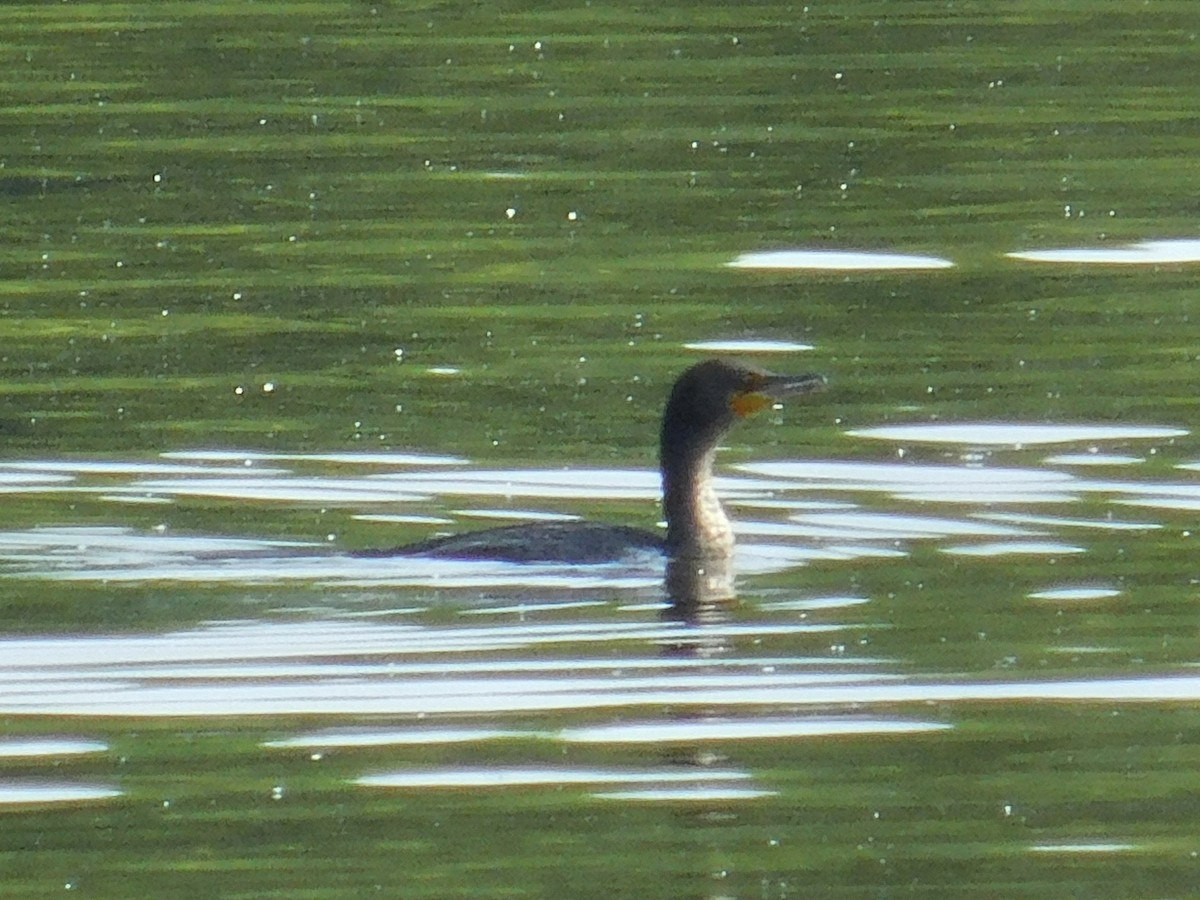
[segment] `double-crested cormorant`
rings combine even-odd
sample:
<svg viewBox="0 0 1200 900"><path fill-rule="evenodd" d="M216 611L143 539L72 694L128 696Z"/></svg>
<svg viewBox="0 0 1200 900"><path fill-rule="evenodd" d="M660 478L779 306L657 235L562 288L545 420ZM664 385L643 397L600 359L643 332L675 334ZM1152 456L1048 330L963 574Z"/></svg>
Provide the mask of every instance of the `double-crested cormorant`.
<svg viewBox="0 0 1200 900"><path fill-rule="evenodd" d="M715 359L694 364L677 379L666 405L661 426L660 451L666 536L640 528L591 522L525 523L436 538L396 549L359 551L359 556L415 555L457 559L488 559L497 561L591 563L614 562L642 552L664 553L673 558L729 557L734 547L733 529L713 486L712 470L717 444L735 421L788 396L807 393L823 388L826 378L815 373L796 376L777 375L744 363Z"/></svg>

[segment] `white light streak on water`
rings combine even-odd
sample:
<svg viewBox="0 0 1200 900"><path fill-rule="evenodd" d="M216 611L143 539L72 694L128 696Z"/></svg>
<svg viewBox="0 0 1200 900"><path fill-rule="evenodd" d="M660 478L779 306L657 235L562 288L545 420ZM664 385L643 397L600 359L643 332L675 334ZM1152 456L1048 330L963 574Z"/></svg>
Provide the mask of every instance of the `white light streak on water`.
<svg viewBox="0 0 1200 900"><path fill-rule="evenodd" d="M1007 257L1024 261L1077 264L1114 265L1162 265L1200 262L1200 240L1193 239L1147 241L1122 245L1018 251L1007 253Z"/></svg>
<svg viewBox="0 0 1200 900"><path fill-rule="evenodd" d="M848 512L810 513L791 516L791 521L833 526L854 532L861 530L864 537L878 537L896 539L932 539L950 536L968 536L1017 537L1038 534L1030 530L1001 525L993 525L973 519L958 519L886 513Z"/></svg>
<svg viewBox="0 0 1200 900"><path fill-rule="evenodd" d="M1049 556L1085 553L1087 548L1054 542L1015 541L1011 542L997 542L955 546L940 548L941 552L953 555L984 557L994 557L1016 555L1032 555Z"/></svg>
<svg viewBox="0 0 1200 900"><path fill-rule="evenodd" d="M0 739L0 758L8 759L15 758L74 756L102 752L108 749L107 745L101 742L83 739L44 737Z"/></svg>
<svg viewBox="0 0 1200 900"><path fill-rule="evenodd" d="M954 267L954 262L937 257L863 251L798 250L750 252L740 255L726 265L732 268L774 270L864 271L912 270L934 270Z"/></svg>
<svg viewBox="0 0 1200 900"><path fill-rule="evenodd" d="M1029 598L1036 599L1058 601L1081 601L1107 599L1121 595L1122 591L1116 589L1085 586L1081 587L1067 587L1044 590L1030 593Z"/></svg>
<svg viewBox="0 0 1200 900"><path fill-rule="evenodd" d="M976 447L984 446L1015 447L1088 441L1168 439L1188 435L1188 430L1159 426L1113 425L1079 425L1000 423L941 423L886 426L852 430L846 433L851 436L902 442L946 443Z"/></svg>
<svg viewBox="0 0 1200 900"><path fill-rule="evenodd" d="M1043 460L1046 464L1055 465L1094 466L1124 466L1140 464L1145 462L1145 457L1115 454L1085 453L1073 453L1071 454L1060 454L1047 457Z"/></svg>
<svg viewBox="0 0 1200 900"><path fill-rule="evenodd" d="M743 339L739 340L712 340L688 343L684 344L685 349L718 353L789 353L806 351L814 349L813 345L788 341L770 340Z"/></svg>
<svg viewBox="0 0 1200 900"><path fill-rule="evenodd" d="M101 785L63 781L31 780L0 781L0 805L7 805L72 803L110 799L121 796L121 791Z"/></svg>
<svg viewBox="0 0 1200 900"><path fill-rule="evenodd" d="M1029 847L1030 852L1039 853L1073 855L1124 853L1137 850L1139 846L1132 843L1110 842L1078 842L1074 843L1050 843L1036 844Z"/></svg>
<svg viewBox="0 0 1200 900"><path fill-rule="evenodd" d="M909 679L861 669L849 670L834 656L824 666L743 660L740 666L670 659L656 655L613 658L611 648L651 648L703 638L728 644L786 635L826 648L834 635L863 628L766 623L718 623L700 630L676 623L523 623L482 627L429 627L329 620L310 623L226 625L166 635L18 638L0 640L0 714L153 717L310 715L340 717L364 715L445 716L601 711L636 721L636 710L655 712L665 707L681 712L721 708L732 722L743 714L778 721L772 710L862 713L870 708L962 702L1101 703L1200 701L1200 675L1189 671L1151 676L1012 681ZM554 646L590 646L601 647L602 658L539 658ZM529 656L480 663L478 656L501 651ZM728 734L740 726L720 726Z"/></svg>
<svg viewBox="0 0 1200 900"><path fill-rule="evenodd" d="M585 744L693 742L740 740L760 740L860 735L912 734L950 729L948 724L896 719L876 719L864 717L814 717L810 718L729 720L692 720L681 719L624 723L564 729L558 736L565 742Z"/></svg>
<svg viewBox="0 0 1200 900"><path fill-rule="evenodd" d="M645 770L514 767L497 767L417 769L373 774L354 779L356 784L372 787L401 788L441 788L590 785L595 784L684 784L697 782L750 780L750 774L744 771L693 769L683 770L665 769Z"/></svg>
<svg viewBox="0 0 1200 900"><path fill-rule="evenodd" d="M251 463L261 461L303 461L375 466L451 466L467 464L468 460L460 457L444 455L390 452L340 453L273 453L257 451L223 450L170 451L160 454L161 458L200 461Z"/></svg>

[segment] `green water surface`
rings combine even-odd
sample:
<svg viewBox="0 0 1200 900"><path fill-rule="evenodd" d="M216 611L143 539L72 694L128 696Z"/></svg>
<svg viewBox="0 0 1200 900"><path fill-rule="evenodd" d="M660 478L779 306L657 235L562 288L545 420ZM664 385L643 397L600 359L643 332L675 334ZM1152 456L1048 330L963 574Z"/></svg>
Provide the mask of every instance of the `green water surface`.
<svg viewBox="0 0 1200 900"><path fill-rule="evenodd" d="M0 12L0 433L4 460L155 459L162 452L211 448L304 452L407 450L461 456L480 466L653 466L659 405L695 340L754 338L811 343L813 351L768 362L829 375L825 395L740 428L722 462L785 458L896 461L897 447L846 431L894 423L1001 421L1195 426L1197 267L1185 264L1116 267L1019 262L1006 252L1196 237L1200 212L1200 25L1194 3L1035 2L589 3L6 2ZM802 896L1189 897L1200 883L1200 723L1194 701L1175 702L943 702L918 713L951 727L915 736L741 741L719 750L776 793L753 801L619 803L571 786L503 790L370 791L352 782L365 771L437 764L655 765L687 747L564 747L538 740L329 752L323 759L263 748L262 741L330 724L329 717L5 717L6 735L87 734L107 751L53 762L0 759L0 777L100 780L122 796L86 804L0 806L0 893L7 897L798 897ZM1137 511L1156 531L1086 534L1086 555L959 560L915 544L899 559L851 565L826 562L742 584L735 620L762 621L764 599L827 593L868 597L867 607L826 617L852 626L838 652L887 660L889 670L920 677L1116 677L1187 672L1199 659L1192 511ZM334 615L369 601L312 585L81 585L0 577L0 630L10 635L162 632L228 618L285 618L321 604ZM111 504L97 496L4 495L3 529L100 524L367 546L425 534L418 525L386 532L333 507L192 499L154 508ZM917 272L757 272L727 267L740 252L798 248L931 254L956 266ZM1200 457L1193 434L1169 442L1104 445L1146 460L1119 477L1189 479L1172 467ZM1119 600L1079 605L1029 602L1026 594L1051 582L1119 584ZM653 507L580 501L554 510L653 523ZM738 644L740 654L828 653L820 641ZM541 731L585 718L569 710L503 720ZM908 460L969 465L956 448L907 446ZM1115 508L1099 500L1036 513L1104 517ZM1036 464L1045 453L998 449L988 464ZM621 648L566 647L557 652L621 657ZM435 604L421 622L457 622Z"/></svg>

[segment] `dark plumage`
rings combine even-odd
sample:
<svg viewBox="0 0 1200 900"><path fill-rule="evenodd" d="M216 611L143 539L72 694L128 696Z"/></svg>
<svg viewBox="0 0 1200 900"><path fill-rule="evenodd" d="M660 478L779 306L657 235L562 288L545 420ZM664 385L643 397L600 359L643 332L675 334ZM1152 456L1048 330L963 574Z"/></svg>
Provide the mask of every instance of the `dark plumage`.
<svg viewBox="0 0 1200 900"><path fill-rule="evenodd" d="M667 535L628 526L588 522L525 523L442 537L399 548L361 551L357 555L374 557L402 555L460 559L486 559L516 562L561 562L587 564L617 561L642 552L664 553L674 557L728 557L734 548L733 529L712 485L712 469L717 443L737 420L786 396L815 392L826 384L822 375L779 376L743 363L715 359L701 362L687 369L676 382L665 407L660 434L660 463L663 481L663 510L667 523Z"/></svg>

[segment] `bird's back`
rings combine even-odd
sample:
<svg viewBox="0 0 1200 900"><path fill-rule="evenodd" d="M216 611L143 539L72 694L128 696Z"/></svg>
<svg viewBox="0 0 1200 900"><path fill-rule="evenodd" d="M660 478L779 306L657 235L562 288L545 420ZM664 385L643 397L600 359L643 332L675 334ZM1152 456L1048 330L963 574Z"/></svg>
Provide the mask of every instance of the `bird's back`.
<svg viewBox="0 0 1200 900"><path fill-rule="evenodd" d="M355 555L365 557L417 556L447 559L504 561L509 562L553 562L588 564L622 561L639 554L665 552L665 539L656 532L629 526L582 521L566 522L525 523L435 538L393 549L359 551Z"/></svg>

